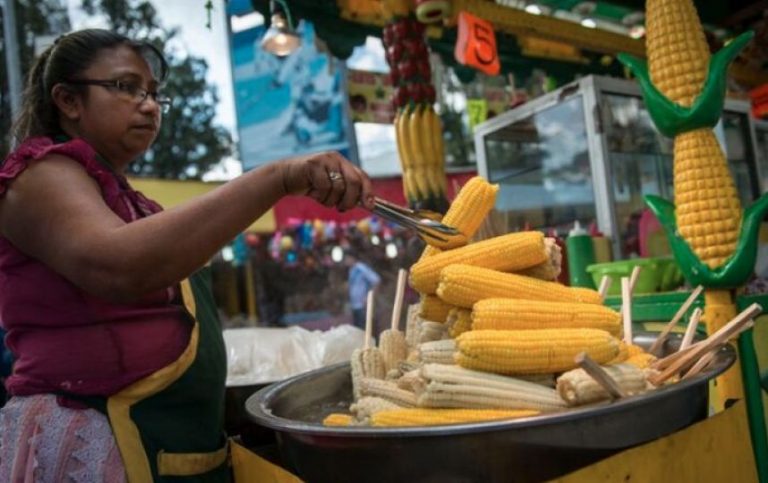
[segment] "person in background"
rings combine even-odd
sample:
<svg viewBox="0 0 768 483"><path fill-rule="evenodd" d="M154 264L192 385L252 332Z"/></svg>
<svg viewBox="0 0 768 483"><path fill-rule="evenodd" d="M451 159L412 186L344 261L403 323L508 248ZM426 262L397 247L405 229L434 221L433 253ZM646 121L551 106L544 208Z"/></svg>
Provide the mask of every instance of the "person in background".
<svg viewBox="0 0 768 483"><path fill-rule="evenodd" d="M227 463L229 443L223 429L226 368L226 351L210 288L198 269L285 195L306 195L325 205L344 210L360 205L373 209L370 179L359 169L334 152L296 156L254 169L204 195L166 211L131 187L125 176L128 165L146 151L156 139L164 112L173 102L162 93L168 67L161 53L149 43L135 41L108 30L90 29L65 34L39 56L28 77L20 116L16 121L14 134L19 146L0 165L0 321L15 362L5 386L12 397L0 412L0 482L184 482L227 483L232 475Z"/></svg>
<svg viewBox="0 0 768 483"><path fill-rule="evenodd" d="M374 289L381 281L381 277L370 267L359 259L359 256L355 250L350 249L345 253L346 263L349 268L348 283L350 304L353 316L353 324L357 327L365 330L366 306L367 295L369 291Z"/></svg>

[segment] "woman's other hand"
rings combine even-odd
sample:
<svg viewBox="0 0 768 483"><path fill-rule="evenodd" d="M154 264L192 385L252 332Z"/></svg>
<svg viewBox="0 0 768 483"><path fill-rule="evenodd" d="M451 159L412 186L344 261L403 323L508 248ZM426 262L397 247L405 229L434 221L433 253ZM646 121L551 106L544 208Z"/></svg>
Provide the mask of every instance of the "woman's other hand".
<svg viewBox="0 0 768 483"><path fill-rule="evenodd" d="M362 170L355 166L338 153L331 151L286 159L278 164L281 169L283 188L286 194L305 195L328 207L335 207L341 211L347 210L360 204L369 210L373 208L373 196L370 179Z"/></svg>

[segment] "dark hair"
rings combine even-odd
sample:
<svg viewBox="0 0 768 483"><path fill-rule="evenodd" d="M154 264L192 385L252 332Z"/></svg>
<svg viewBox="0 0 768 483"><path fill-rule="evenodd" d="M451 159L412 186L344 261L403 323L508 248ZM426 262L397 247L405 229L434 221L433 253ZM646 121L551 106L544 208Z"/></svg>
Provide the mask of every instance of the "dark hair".
<svg viewBox="0 0 768 483"><path fill-rule="evenodd" d="M91 66L101 50L125 46L131 48L145 59L156 78L161 82L165 80L167 73L167 63L160 51L148 42L135 41L112 31L100 29L85 29L61 36L39 56L29 73L23 96L21 112L14 124L13 133L16 140L20 142L29 137L36 136L54 135L62 132L59 124L58 111L51 97L51 91L54 86L77 78L79 74Z"/></svg>

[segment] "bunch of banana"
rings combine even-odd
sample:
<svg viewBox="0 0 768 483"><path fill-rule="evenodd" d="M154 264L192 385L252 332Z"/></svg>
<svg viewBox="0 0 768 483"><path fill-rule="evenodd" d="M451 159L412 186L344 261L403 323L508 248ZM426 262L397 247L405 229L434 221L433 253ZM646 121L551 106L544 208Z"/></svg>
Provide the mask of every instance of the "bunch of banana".
<svg viewBox="0 0 768 483"><path fill-rule="evenodd" d="M390 80L394 88L393 103L396 110L395 123L398 152L403 172L404 193L411 206L443 212L448 208L445 196L444 154L441 121L432 107L435 101L435 90L431 82L431 69L429 61L429 52L424 36L424 26L414 18L397 18L385 27L383 36L387 60L390 67Z"/></svg>

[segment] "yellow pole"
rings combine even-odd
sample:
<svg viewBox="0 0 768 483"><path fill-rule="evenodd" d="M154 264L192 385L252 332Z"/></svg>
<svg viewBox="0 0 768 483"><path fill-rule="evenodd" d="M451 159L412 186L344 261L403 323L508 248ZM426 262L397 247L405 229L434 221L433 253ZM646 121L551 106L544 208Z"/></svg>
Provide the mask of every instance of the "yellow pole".
<svg viewBox="0 0 768 483"><path fill-rule="evenodd" d="M705 297L705 305L703 318L706 324L707 334L712 334L718 330L737 315L737 308L733 297L730 291L726 290L706 289L704 293ZM726 372L716 379L716 397L712 400L715 410L719 412L724 409L725 403L729 400L743 399L744 395L739 361L737 360ZM732 339L732 343L736 348L736 340Z"/></svg>

